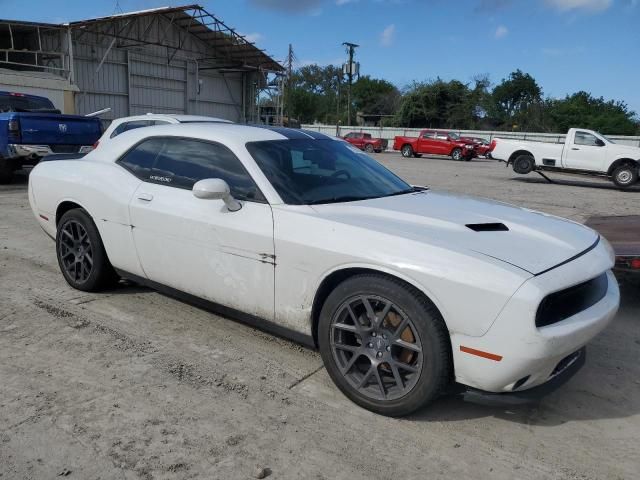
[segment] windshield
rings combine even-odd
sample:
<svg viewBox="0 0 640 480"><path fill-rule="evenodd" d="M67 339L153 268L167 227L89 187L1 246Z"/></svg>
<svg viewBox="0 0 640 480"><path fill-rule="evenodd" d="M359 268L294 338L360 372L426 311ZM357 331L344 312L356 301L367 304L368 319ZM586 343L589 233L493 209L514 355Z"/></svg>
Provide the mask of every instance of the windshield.
<svg viewBox="0 0 640 480"><path fill-rule="evenodd" d="M47 98L34 97L30 97L19 95L13 95L10 94L6 95L0 95L0 111L31 112L42 112L40 111L49 112L56 111L54 105Z"/></svg>
<svg viewBox="0 0 640 480"><path fill-rule="evenodd" d="M617 143L613 141L609 138L604 135L603 135L599 133L597 134L599 135L607 142L613 144Z"/></svg>
<svg viewBox="0 0 640 480"><path fill-rule="evenodd" d="M253 142L247 144L246 147L258 165L285 203L295 205L332 203L361 200L401 194L415 191L412 187L373 159L345 142L332 140L296 139Z"/></svg>

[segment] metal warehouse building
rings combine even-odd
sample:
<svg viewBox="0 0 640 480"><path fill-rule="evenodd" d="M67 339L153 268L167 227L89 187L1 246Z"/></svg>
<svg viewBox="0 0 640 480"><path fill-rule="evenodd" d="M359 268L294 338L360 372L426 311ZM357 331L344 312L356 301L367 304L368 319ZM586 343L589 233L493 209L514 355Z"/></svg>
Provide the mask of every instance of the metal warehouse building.
<svg viewBox="0 0 640 480"><path fill-rule="evenodd" d="M0 19L0 90L39 94L49 97L63 113L86 114L107 108L112 110L102 116L105 120L150 112L194 114L220 117L239 122L260 122L257 103L260 92L274 84L284 68L251 42L199 5L147 10L61 24L36 23Z"/></svg>

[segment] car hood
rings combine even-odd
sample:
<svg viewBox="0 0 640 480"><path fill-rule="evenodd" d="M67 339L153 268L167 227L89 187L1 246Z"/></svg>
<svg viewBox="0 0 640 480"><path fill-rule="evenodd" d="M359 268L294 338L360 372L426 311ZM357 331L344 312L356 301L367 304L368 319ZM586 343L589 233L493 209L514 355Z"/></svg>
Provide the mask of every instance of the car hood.
<svg viewBox="0 0 640 480"><path fill-rule="evenodd" d="M612 144L611 147L619 154L626 154L630 155L634 159L640 159L640 148L628 145L618 144Z"/></svg>
<svg viewBox="0 0 640 480"><path fill-rule="evenodd" d="M586 251L598 241L599 236L595 231L568 220L490 200L432 191L423 191L410 194L337 204L315 205L314 210L325 219L420 242L442 246L458 250L476 252L508 263L535 275L548 270Z"/></svg>

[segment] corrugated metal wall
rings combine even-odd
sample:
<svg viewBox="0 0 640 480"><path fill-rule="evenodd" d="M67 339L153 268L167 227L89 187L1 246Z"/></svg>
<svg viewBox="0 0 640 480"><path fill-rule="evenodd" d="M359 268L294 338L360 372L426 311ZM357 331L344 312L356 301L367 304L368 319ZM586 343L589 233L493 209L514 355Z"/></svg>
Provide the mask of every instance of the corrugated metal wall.
<svg viewBox="0 0 640 480"><path fill-rule="evenodd" d="M76 110L81 115L109 107L112 111L100 117L108 121L123 116L143 114L148 112L193 114L219 117L238 122L243 121L243 75L251 75L243 73L220 73L209 70L197 72L198 66L194 60L187 59L194 53L176 51L169 65L166 51L158 47L146 46L135 51L121 49L115 44L104 58L112 38L106 36L102 37L92 34L74 34L74 59L75 81L81 91L76 96ZM178 38L177 27L171 26L161 33L168 38L173 35ZM206 52L205 45L197 45L198 39L189 39L193 44L185 44L192 50L199 48ZM143 17L135 21L141 22L140 29L144 30L151 20ZM200 86L198 95L198 82Z"/></svg>

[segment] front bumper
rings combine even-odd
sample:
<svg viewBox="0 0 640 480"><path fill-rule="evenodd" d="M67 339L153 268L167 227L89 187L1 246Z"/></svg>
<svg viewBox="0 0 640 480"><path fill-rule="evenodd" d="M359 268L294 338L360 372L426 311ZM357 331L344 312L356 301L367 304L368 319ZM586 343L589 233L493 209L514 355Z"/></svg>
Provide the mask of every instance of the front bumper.
<svg viewBox="0 0 640 480"><path fill-rule="evenodd" d="M33 160L37 160L45 156L50 155L55 153L50 146L46 145L9 144L7 150L7 158L28 158ZM87 153L91 151L93 147L89 145L87 146L79 146L77 153Z"/></svg>
<svg viewBox="0 0 640 480"><path fill-rule="evenodd" d="M602 242L597 247L575 260L526 281L511 298L488 330L481 336L476 337L455 333L451 334L456 381L468 387L486 392L499 393L524 391L544 384L551 380L558 365L570 355L580 350L603 329L614 317L618 309L620 297L617 281L609 269L614 265L610 250ZM561 321L542 327L536 327L535 320L539 304L548 294L562 290L598 276L607 271L607 289L603 298L591 306ZM473 352L487 352L492 354L484 357Z"/></svg>

